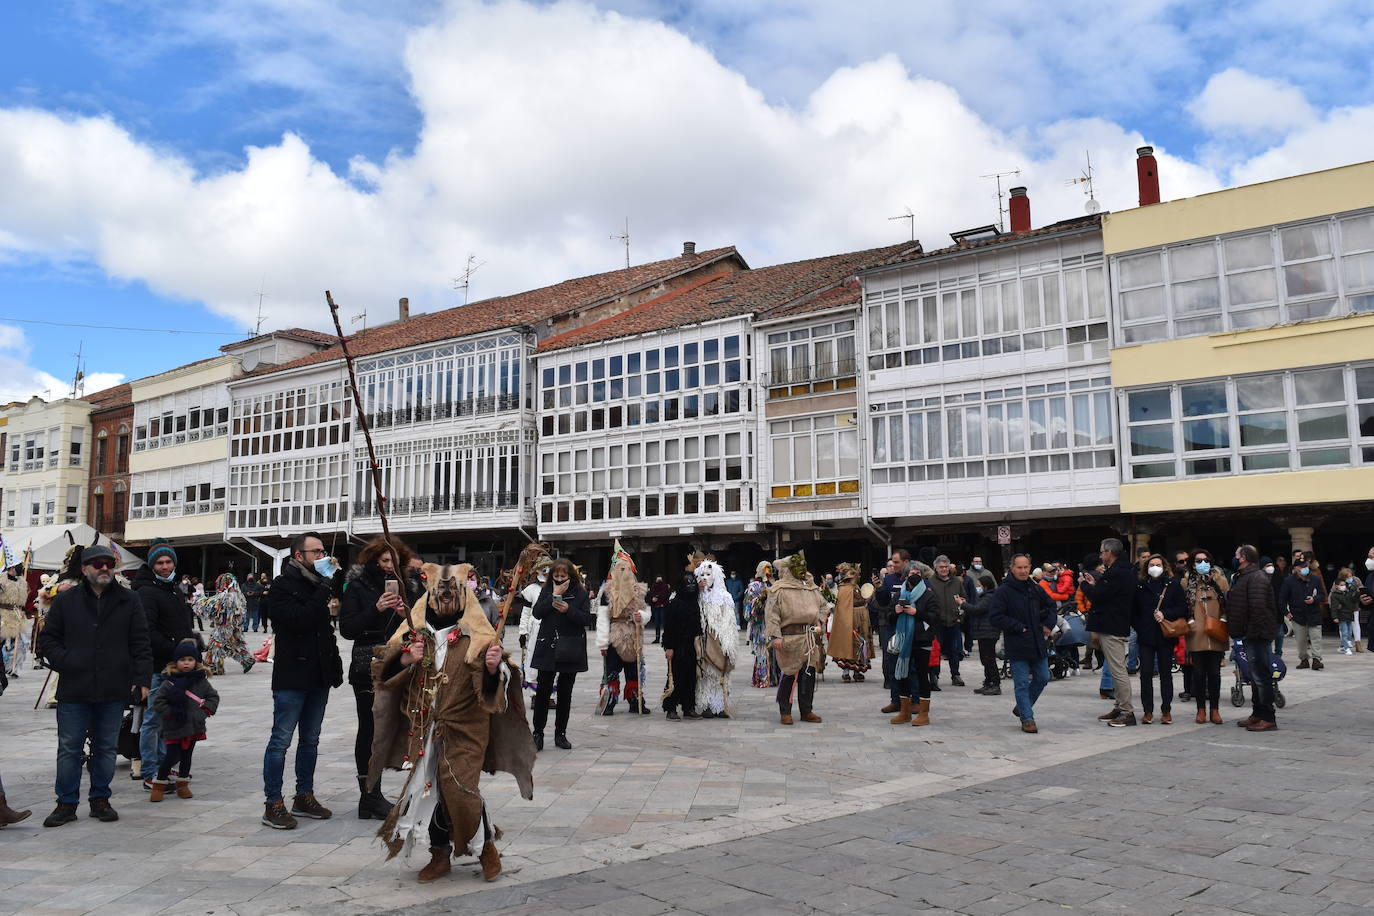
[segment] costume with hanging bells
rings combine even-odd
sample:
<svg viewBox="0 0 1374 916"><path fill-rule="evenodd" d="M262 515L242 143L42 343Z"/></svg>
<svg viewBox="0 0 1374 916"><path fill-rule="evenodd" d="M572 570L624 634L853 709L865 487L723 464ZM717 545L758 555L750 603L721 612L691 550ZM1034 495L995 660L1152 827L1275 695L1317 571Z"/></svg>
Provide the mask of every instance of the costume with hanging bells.
<svg viewBox="0 0 1374 916"><path fill-rule="evenodd" d="M807 568L804 554L800 551L795 555L779 560L775 567L779 573L778 581L770 588L765 611L767 636L771 640L781 640L782 645L773 650L782 674L777 694L782 724L792 725L792 695L794 687L802 721L819 723L822 719L812 711L816 675L824 650L822 641L827 605Z"/></svg>
<svg viewBox="0 0 1374 916"><path fill-rule="evenodd" d="M716 716L729 718L733 712L730 702L729 679L739 653L739 635L733 599L726 588L723 570L714 559L708 559L696 568L695 575L698 582L707 586L698 593L702 633L697 642L698 671L696 693L696 711L704 717Z"/></svg>
<svg viewBox="0 0 1374 916"><path fill-rule="evenodd" d="M863 681L865 672L871 667L872 649L870 624L866 601L857 586L859 568L851 564L845 563L837 566L834 609L831 617L827 653L844 672L843 681Z"/></svg>
<svg viewBox="0 0 1374 916"><path fill-rule="evenodd" d="M650 710L642 695L644 627L650 618L650 610L645 600L646 586L636 579L636 569L632 559L616 541L609 576L609 604L597 607L597 646L605 655L605 682L602 686L599 707L601 715L612 715L620 693L620 675L623 670L625 679L624 698L630 711L647 714Z"/></svg>
<svg viewBox="0 0 1374 916"><path fill-rule="evenodd" d="M236 659L246 674L256 661L241 637L247 614L247 602L233 574L224 573L215 580L215 593L196 602L194 613L210 620L211 634L205 656L205 664L215 675L225 675L225 659Z"/></svg>
<svg viewBox="0 0 1374 916"><path fill-rule="evenodd" d="M424 565L427 593L412 607L408 620L384 646L378 646L373 664L375 734L368 782L375 785L385 767L408 773L398 801L378 833L389 850L388 859L411 848L427 828L432 862L419 875L424 882L448 873L453 853L473 854L469 841L482 829L483 843L480 855L484 878L492 881L502 869L495 843L502 833L491 825L479 788L480 773L508 772L514 776L523 798L533 799L534 746L524 709L518 670L504 653L494 674L486 670L485 653L500 642L474 593L466 585L471 566ZM401 659L408 644L423 642L423 658L406 666Z"/></svg>
<svg viewBox="0 0 1374 916"><path fill-rule="evenodd" d="M743 600L744 617L748 624L748 635L750 646L755 657L752 675L752 686L756 688L769 688L777 686L780 676L766 631L765 610L767 595L773 579L773 567L767 560L758 564L755 577L746 588Z"/></svg>

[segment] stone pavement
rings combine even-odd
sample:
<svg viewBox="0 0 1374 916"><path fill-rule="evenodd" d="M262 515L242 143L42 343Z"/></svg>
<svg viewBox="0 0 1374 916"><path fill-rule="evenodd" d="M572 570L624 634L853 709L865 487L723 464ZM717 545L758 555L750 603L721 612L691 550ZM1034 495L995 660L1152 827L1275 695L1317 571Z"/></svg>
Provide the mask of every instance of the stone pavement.
<svg viewBox="0 0 1374 916"><path fill-rule="evenodd" d="M879 678L848 686L834 673L817 690L823 725L780 727L770 692L751 689L743 668L735 674L736 720L667 722L661 715L594 717L596 677L581 678L569 735L576 749L539 755L534 802L520 800L510 777L485 778L482 787L502 829L506 875L495 884L481 883L471 862L460 863L450 878L424 887L413 882L420 860L384 862L370 823L354 818L352 698L345 689L334 692L322 742L316 790L337 816L282 833L261 826L260 762L270 720L268 669L216 679L225 702L197 759L196 798L151 805L121 767L115 785L120 824L78 823L46 831L40 821L50 808L55 732L52 712L31 710L41 672L25 672L0 701L0 767L12 803L35 809L34 819L0 832L0 913L263 914L285 912L369 913L416 907L433 912L558 912L610 905L614 913L873 912L935 908L974 913L1079 909L1095 912L1318 912L1374 904L1374 888L1346 858L1374 831L1374 816L1362 813L1369 727L1349 713L1374 684L1374 656L1331 656L1326 672L1294 671L1284 683L1289 702L1276 735L1251 735L1229 726L1237 712L1225 705L1226 727L1193 725L1182 702L1176 725L1110 729L1097 724L1096 677L1053 682L1036 711L1042 734L1023 736L1010 712L1011 695L987 699L950 686L935 696L930 729L889 726L876 709L886 700Z"/></svg>

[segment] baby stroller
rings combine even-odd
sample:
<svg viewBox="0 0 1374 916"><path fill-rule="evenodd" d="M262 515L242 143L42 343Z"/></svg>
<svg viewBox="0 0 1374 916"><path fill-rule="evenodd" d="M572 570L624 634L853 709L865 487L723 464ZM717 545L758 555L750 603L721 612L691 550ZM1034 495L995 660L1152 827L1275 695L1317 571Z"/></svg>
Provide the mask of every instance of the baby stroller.
<svg viewBox="0 0 1374 916"><path fill-rule="evenodd" d="M1240 707L1245 704L1245 688L1250 686L1249 673L1249 661L1240 639L1232 639L1232 658L1234 662L1235 682L1231 688L1230 696L1233 706ZM1277 683L1286 676L1286 665L1281 657L1276 655L1271 658L1271 672L1274 684L1274 703L1277 708L1284 708L1287 701Z"/></svg>

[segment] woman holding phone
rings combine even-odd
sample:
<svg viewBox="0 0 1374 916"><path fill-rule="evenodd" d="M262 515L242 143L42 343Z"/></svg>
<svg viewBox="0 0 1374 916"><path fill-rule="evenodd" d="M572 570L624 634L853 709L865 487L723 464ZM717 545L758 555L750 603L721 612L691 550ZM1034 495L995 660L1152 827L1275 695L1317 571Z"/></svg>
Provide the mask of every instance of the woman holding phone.
<svg viewBox="0 0 1374 916"><path fill-rule="evenodd" d="M592 621L588 595L571 560L560 558L552 562L548 579L532 609L532 617L540 623L530 664L538 673L533 709L533 736L537 750L543 750L543 732L547 721L550 696L557 682L557 702L555 716L555 746L565 750L573 748L566 736L573 688L577 672L587 671L586 632Z"/></svg>
<svg viewBox="0 0 1374 916"><path fill-rule="evenodd" d="M360 796L357 815L361 819L385 819L393 806L381 795L380 786L368 786L367 776L374 733L371 663L375 647L386 642L406 618L405 589L397 570L404 570L411 559L411 551L395 537L389 542L383 537L377 537L366 545L347 574L339 618L339 630L344 637L353 640L352 656L347 679L354 693L358 724L354 753Z"/></svg>

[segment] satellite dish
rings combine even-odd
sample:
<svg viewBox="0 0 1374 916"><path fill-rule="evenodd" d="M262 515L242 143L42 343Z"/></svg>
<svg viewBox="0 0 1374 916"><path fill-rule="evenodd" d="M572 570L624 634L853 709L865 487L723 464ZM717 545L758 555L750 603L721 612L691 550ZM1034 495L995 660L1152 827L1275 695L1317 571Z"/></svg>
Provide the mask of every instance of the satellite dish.
<svg viewBox="0 0 1374 916"><path fill-rule="evenodd" d="M1092 198L1089 198L1085 204L1085 210L1087 214L1092 215L1100 212L1101 206L1099 202Z"/></svg>

